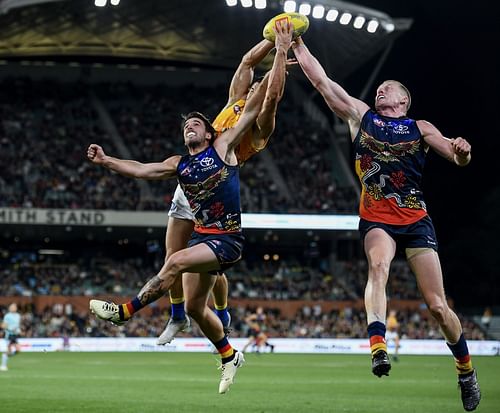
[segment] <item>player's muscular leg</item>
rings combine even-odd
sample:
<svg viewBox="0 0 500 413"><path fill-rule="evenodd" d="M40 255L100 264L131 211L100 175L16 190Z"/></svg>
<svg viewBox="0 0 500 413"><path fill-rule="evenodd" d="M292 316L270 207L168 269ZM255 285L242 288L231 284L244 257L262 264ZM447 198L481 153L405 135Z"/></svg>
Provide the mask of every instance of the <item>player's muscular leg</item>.
<svg viewBox="0 0 500 413"><path fill-rule="evenodd" d="M217 342L224 338L224 333L221 321L219 319L207 305L209 294L215 283L217 276L213 276L206 273L184 273L182 278L186 302L186 312L196 321L207 338L213 342Z"/></svg>
<svg viewBox="0 0 500 413"><path fill-rule="evenodd" d="M364 241L364 246L365 252L368 262L368 279L365 291L365 304L367 315L367 323L370 324L373 322L378 321L385 324L387 303L386 295L385 291L389 273L389 268L396 251L396 243L386 232L379 228L376 228L369 231L366 235Z"/></svg>
<svg viewBox="0 0 500 413"><path fill-rule="evenodd" d="M214 302L215 306L219 308L227 306L228 288L228 281L226 276L227 275L223 274L217 277L212 292Z"/></svg>
<svg viewBox="0 0 500 413"><path fill-rule="evenodd" d="M174 253L182 249L186 248L194 227L194 223L190 220L181 219L170 217L167 228L166 237L166 256L165 261ZM170 297L175 299L176 298L183 298L182 280L179 276L170 289Z"/></svg>
<svg viewBox="0 0 500 413"><path fill-rule="evenodd" d="M418 249L407 249L407 256L409 264L416 277L419 288L432 316L436 319L440 326L444 336L449 343L456 343L458 340L462 331L460 322L457 316L450 308L447 303L444 290L441 267L438 254L435 250L428 248L420 248Z"/></svg>
<svg viewBox="0 0 500 413"><path fill-rule="evenodd" d="M165 241L166 254L165 263L171 255L178 251L187 247L187 244L193 230L193 222L189 220L181 219L170 217L168 223ZM170 298L179 298L183 297L182 282L181 277L176 277L173 281L173 283L169 289L164 280L162 281L157 274L145 284L139 293L138 297L142 304L146 305L159 299L170 290Z"/></svg>

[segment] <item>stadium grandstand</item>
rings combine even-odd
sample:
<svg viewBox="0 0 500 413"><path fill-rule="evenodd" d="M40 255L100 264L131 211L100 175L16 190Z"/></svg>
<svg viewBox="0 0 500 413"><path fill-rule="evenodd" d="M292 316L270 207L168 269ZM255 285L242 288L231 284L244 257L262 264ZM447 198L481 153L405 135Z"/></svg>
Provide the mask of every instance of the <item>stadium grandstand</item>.
<svg viewBox="0 0 500 413"><path fill-rule="evenodd" d="M273 0L251 2L223 0L138 0L0 0L0 309L0 320L7 313L9 304L16 302L22 318L22 339L58 338L69 344L73 338L157 338L171 316L168 295L141 311L120 328L98 319L89 312L89 300L96 297L121 303L133 298L164 263L167 217L176 185L175 181L141 181L124 177L89 163L86 154L89 143L99 143L109 155L146 162L161 162L169 155L185 152L180 131L181 115L196 109L213 119L225 104L230 80L244 52L261 40L264 23L294 2ZM268 339L366 339L366 318L363 301L367 267L357 229L359 188L352 165L348 126L326 109L298 67L289 66L284 95L277 112L276 127L267 149L241 166L241 201L246 244L242 260L228 272L232 338L245 339L251 333L246 318L261 306L267 315L266 332ZM370 61L372 72L357 97L365 99L393 45L412 26L412 19L391 17L384 12L344 1L326 0L315 2L321 5L306 35L310 48L327 69L342 82ZM402 340L442 340L438 325L430 316L418 290L415 279L402 255L392 263L387 292L389 308L397 311ZM457 311L468 339L480 341L500 340L500 316L482 318L484 307L469 306L461 299ZM189 331L179 333L179 338L204 337L195 322ZM264 74L272 65L272 55L257 66L257 74Z"/></svg>
<svg viewBox="0 0 500 413"><path fill-rule="evenodd" d="M0 48L0 86L1 133L0 219L2 230L2 301L4 305L18 297L42 319L53 316L51 305L34 305L38 297L52 296L51 303L74 301L79 335L84 335L91 320L85 312L86 297L96 295L131 296L159 267L164 253L163 236L175 183L130 180L94 166L84 157L87 144L98 141L110 154L142 161L160 161L170 154L183 152L179 131L180 115L195 108L214 118L227 98L227 88L236 65L246 49L261 38L259 28L284 5L270 0L264 9L246 8L223 1L211 2L210 7L199 1L95 3L82 1L2 1ZM254 214L257 222L246 232L250 241L243 261L230 275L231 299L236 325L243 324L245 310L264 303L288 323L303 323L303 312L280 314L290 300L299 300L306 309L321 305L326 325L319 327L322 336L337 337L334 312L361 308L365 272L355 223L345 228L330 223L306 229L295 221L295 214L355 217L359 190L353 175L345 125L324 112L307 89L302 73L290 66L284 98L278 113L276 130L266 151L250 160L242 169L242 211ZM307 34L319 57L342 80L372 58L381 65L398 37L411 26L411 19L393 19L382 12L343 2L344 12L362 13L381 25L374 33L319 18ZM398 265L390 282L390 297L407 311L420 302L416 284L404 265ZM263 213L292 217L287 229L260 226L258 217ZM168 306L162 301L153 311L158 320L153 324L161 326ZM475 337L487 336L480 324L474 326ZM209 31L209 21L223 20L225 24ZM199 19L185 18L186 7L195 12ZM353 332L343 333L355 337L364 335L353 325ZM270 65L267 59L258 69L263 73ZM102 326L91 334L106 334ZM374 85L368 81L362 94ZM44 335L43 331L32 331L33 336ZM133 327L127 334L138 335Z"/></svg>

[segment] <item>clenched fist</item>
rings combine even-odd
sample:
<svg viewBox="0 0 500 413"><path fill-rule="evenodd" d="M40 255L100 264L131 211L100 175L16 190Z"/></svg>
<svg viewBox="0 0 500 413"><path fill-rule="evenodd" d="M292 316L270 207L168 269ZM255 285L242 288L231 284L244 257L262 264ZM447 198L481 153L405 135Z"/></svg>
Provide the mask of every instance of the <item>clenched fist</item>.
<svg viewBox="0 0 500 413"><path fill-rule="evenodd" d="M471 145L463 138L459 137L451 140L452 148L454 152L454 159L457 164L461 166L465 166L470 162L471 156Z"/></svg>
<svg viewBox="0 0 500 413"><path fill-rule="evenodd" d="M100 164L104 163L106 156L101 146L100 146L96 144L91 144L88 148L87 152L87 156L90 161L96 164Z"/></svg>
<svg viewBox="0 0 500 413"><path fill-rule="evenodd" d="M459 137L457 138L452 140L452 146L455 153L457 155L461 157L466 157L470 154L471 150L471 145L463 138Z"/></svg>

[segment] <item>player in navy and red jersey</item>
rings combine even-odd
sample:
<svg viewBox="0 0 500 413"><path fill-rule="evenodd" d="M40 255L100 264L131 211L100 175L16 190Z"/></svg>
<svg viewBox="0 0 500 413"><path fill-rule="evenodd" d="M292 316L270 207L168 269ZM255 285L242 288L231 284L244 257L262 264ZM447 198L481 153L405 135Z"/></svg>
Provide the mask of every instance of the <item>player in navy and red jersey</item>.
<svg viewBox="0 0 500 413"><path fill-rule="evenodd" d="M359 211L360 215L360 229L368 262L368 280L365 291L365 303L372 358L372 371L376 376L388 375L391 367L385 341L387 302L385 291L390 265L398 248L404 249L408 261L417 279L420 290L432 315L438 322L455 361L464 409L470 411L476 408L480 400L480 390L459 319L448 305L445 295L435 233L431 220L427 213L421 189L421 181L426 152L431 148L443 157L460 166L466 166L471 160L471 146L464 138L448 139L433 125L423 120L414 120L406 117L412 100L408 89L398 81L390 80L383 82L377 89L373 111L366 103L351 96L337 83L330 79L300 38L292 46L296 59L315 88L319 91L330 108L348 125L355 150L355 166L362 188Z"/></svg>
<svg viewBox="0 0 500 413"><path fill-rule="evenodd" d="M276 26L276 54L268 82L262 82L249 99L236 125L225 130L216 137L216 130L202 113L193 112L185 117L182 126L184 141L189 153L183 156L175 154L162 162L148 163L119 159L107 156L99 145L91 144L86 155L93 162L126 176L145 179L160 179L177 178L187 199L195 218L195 228L187 247L170 255L157 275L152 278L153 283L163 286L166 292L177 279L182 277L185 297L185 307L188 314L198 323L199 327L220 353L222 361L222 375L218 393L225 393L231 385L237 370L244 362L243 354L233 349L227 338L220 320L206 304L217 275L240 259L243 246L243 237L241 229L241 215L238 159L236 149L244 135L254 124L263 106L264 101L277 93L276 87L283 84L275 79L284 75L287 52L290 46L293 29L291 25ZM100 318L122 325L128 317L125 313L128 305L119 305L99 300L90 300L90 308ZM135 312L144 306L137 296L130 304Z"/></svg>
<svg viewBox="0 0 500 413"><path fill-rule="evenodd" d="M258 80L254 80L254 69L274 47L275 43L266 40L262 40L248 51L243 57L234 74L229 88L228 99L224 107L211 123L217 134L235 126L244 110L247 101L255 91L261 81L267 86L269 74ZM179 332L187 330L190 326L190 321L185 312L185 300L181 277L176 279L168 291L157 279L151 278L141 289L135 298L122 305L125 321L131 318L135 312L160 298L168 292L171 305L171 315L165 328L158 338L157 344L163 345L170 343ZM277 106L282 97L285 80L286 55L273 76L273 91L266 96L257 119L249 130L245 133L235 151L240 166L251 157L265 148L271 135L274 131ZM174 253L186 247L193 231L195 220L193 213L180 185L176 189L172 200L165 239L166 260ZM212 292L215 312L220 319L226 332L230 331L231 316L228 310L228 280L223 272L216 280ZM97 301L93 301L94 305L93 311L99 311L101 304ZM134 305L138 300L141 305Z"/></svg>

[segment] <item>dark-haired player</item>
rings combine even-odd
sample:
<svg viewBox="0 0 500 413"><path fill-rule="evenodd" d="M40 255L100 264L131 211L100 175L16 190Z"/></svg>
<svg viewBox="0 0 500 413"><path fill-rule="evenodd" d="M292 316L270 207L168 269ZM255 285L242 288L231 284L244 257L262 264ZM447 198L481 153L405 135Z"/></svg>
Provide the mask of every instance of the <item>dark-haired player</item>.
<svg viewBox="0 0 500 413"><path fill-rule="evenodd" d="M248 100L239 120L234 127L226 129L217 136L214 128L203 114L194 111L184 118L182 129L185 143L189 152L188 156L174 155L161 162L144 164L136 161L118 159L107 156L99 145L93 144L89 146L87 155L90 160L126 176L147 179L160 179L177 178L194 215L195 226L187 247L170 255L160 271L150 282L164 287L167 292L177 279L182 277L186 312L196 321L207 338L214 344L222 358L222 375L218 393L225 393L231 385L237 369L244 363L243 354L232 348L224 332L222 323L207 305L208 298L218 274L231 266L240 259L243 246L243 237L241 229L241 215L238 160L235 152L244 135L254 124L267 98L272 99L280 94L285 73L286 58L292 35L292 25L279 25L277 29L275 59L267 82L262 82ZM119 325L125 322L124 306L91 299L90 308L99 317ZM134 299L131 305L142 308L140 300Z"/></svg>

